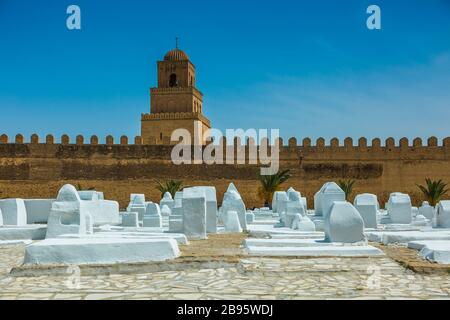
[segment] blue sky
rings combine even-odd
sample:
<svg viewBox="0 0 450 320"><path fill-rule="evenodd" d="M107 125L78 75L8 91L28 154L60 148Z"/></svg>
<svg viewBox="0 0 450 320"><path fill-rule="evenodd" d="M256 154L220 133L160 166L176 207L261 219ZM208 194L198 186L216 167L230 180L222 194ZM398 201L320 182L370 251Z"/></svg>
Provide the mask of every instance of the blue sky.
<svg viewBox="0 0 450 320"><path fill-rule="evenodd" d="M108 134L133 136L139 134L141 113L149 112L149 88L156 85L156 64L174 45L175 36L180 37L180 47L188 53L197 69L197 85L204 94L204 111L216 128L279 128L282 136L339 138L352 137L424 137L435 135L441 138L450 135L450 0L397 0L393 1L337 0L318 0L314 1L282 0L273 1L237 0L148 1L64 0L0 0L0 131L12 136L19 132L28 136L35 132L42 136L51 133L58 137L63 133L104 136ZM71 4L80 5L82 15L82 31L69 31L66 27L66 7ZM380 5L382 14L382 30L372 32L366 28L366 8L371 4Z"/></svg>

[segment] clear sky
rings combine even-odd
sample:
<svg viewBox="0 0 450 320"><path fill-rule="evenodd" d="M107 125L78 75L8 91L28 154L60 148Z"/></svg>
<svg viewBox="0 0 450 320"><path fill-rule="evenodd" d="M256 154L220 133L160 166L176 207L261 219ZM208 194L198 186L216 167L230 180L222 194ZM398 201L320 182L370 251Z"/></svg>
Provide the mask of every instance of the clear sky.
<svg viewBox="0 0 450 320"><path fill-rule="evenodd" d="M138 135L140 131L140 115L149 111L149 88L156 85L156 62L175 46L175 36L180 37L180 48L188 53L197 70L197 85L204 94L204 111L216 128L279 128L282 136L339 138L380 137L450 136L450 0L317 0L313 1L287 0L178 0L164 1L118 0L114 1L98 0L0 0L0 131L12 136L22 132L27 138L35 132L44 137L48 132L58 136L67 132L73 139L77 134L107 136ZM66 26L66 9L71 3L81 7L82 30L69 31ZM367 8L371 3L381 6L382 30L368 30L366 26Z"/></svg>

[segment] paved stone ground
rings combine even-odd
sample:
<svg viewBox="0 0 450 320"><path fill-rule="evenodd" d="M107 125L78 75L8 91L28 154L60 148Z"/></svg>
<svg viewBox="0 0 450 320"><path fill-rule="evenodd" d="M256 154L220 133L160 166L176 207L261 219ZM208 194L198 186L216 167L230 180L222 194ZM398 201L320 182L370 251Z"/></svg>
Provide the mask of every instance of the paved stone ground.
<svg viewBox="0 0 450 320"><path fill-rule="evenodd" d="M228 268L159 272L145 274L88 276L70 274L66 277L56 276L24 277L14 277L9 274L10 269L21 264L24 252L24 245L0 247L0 299L337 299L395 299L399 298L428 299L450 299L450 274L440 273L428 275L415 273L402 267L388 257L372 258L316 258L312 259L262 258L251 257L242 259L235 267Z"/></svg>

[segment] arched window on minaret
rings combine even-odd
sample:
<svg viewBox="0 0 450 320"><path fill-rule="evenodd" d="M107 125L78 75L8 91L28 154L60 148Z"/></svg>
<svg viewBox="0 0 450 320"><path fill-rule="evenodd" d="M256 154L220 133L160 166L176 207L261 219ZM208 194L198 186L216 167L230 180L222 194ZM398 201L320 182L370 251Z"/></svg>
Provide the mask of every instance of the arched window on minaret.
<svg viewBox="0 0 450 320"><path fill-rule="evenodd" d="M169 78L169 87L177 87L178 85L177 78L176 74L171 74Z"/></svg>

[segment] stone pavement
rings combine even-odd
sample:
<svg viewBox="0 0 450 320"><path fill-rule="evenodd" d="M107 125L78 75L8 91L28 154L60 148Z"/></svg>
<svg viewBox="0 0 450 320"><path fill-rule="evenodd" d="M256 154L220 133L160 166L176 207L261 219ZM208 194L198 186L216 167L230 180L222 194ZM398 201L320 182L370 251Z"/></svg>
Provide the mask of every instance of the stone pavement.
<svg viewBox="0 0 450 320"><path fill-rule="evenodd" d="M24 245L0 247L0 299L337 299L396 299L400 298L427 299L450 299L450 275L445 273L427 274L418 274L406 269L387 257L369 258L313 258L309 259L267 258L250 257L241 259L239 263L232 267L213 269L187 269L183 271L170 271L141 274L121 274L94 276L77 276L76 270L72 270L65 276L14 277L9 274L10 268L20 265L23 259Z"/></svg>

